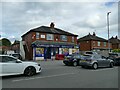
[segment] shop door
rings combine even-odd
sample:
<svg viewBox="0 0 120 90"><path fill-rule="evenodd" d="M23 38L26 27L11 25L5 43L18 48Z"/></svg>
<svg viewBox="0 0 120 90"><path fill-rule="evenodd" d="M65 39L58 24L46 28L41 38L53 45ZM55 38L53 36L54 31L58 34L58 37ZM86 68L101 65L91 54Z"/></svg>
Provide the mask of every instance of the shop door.
<svg viewBox="0 0 120 90"><path fill-rule="evenodd" d="M51 48L52 56L54 56L59 53L59 48Z"/></svg>
<svg viewBox="0 0 120 90"><path fill-rule="evenodd" d="M47 59L51 59L51 48L49 47L47 48L45 48L45 53L44 58Z"/></svg>

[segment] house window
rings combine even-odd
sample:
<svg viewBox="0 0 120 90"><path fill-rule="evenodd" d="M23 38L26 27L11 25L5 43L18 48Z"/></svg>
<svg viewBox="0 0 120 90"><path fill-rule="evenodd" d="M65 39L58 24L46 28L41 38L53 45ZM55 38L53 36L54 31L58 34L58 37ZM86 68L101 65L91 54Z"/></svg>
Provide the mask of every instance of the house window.
<svg viewBox="0 0 120 90"><path fill-rule="evenodd" d="M39 39L39 34L40 33L36 32L36 39Z"/></svg>
<svg viewBox="0 0 120 90"><path fill-rule="evenodd" d="M95 46L95 41L93 41L93 46Z"/></svg>
<svg viewBox="0 0 120 90"><path fill-rule="evenodd" d="M100 42L98 40L98 46L100 46Z"/></svg>
<svg viewBox="0 0 120 90"><path fill-rule="evenodd" d="M106 42L104 42L104 46L106 46Z"/></svg>
<svg viewBox="0 0 120 90"><path fill-rule="evenodd" d="M45 35L40 35L40 38L45 38Z"/></svg>
<svg viewBox="0 0 120 90"><path fill-rule="evenodd" d="M53 34L47 34L47 40L53 40L54 39Z"/></svg>
<svg viewBox="0 0 120 90"><path fill-rule="evenodd" d="M74 37L72 37L72 42L74 42Z"/></svg>
<svg viewBox="0 0 120 90"><path fill-rule="evenodd" d="M61 41L67 41L67 36L65 35L61 35L60 38Z"/></svg>

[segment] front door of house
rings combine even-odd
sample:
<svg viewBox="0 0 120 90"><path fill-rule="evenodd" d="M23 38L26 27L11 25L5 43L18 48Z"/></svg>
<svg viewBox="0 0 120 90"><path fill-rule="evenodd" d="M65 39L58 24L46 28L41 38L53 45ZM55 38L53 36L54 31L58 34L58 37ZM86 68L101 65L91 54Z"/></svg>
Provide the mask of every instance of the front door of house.
<svg viewBox="0 0 120 90"><path fill-rule="evenodd" d="M52 48L49 47L45 48L45 53L44 58L47 59L51 59L51 49Z"/></svg>

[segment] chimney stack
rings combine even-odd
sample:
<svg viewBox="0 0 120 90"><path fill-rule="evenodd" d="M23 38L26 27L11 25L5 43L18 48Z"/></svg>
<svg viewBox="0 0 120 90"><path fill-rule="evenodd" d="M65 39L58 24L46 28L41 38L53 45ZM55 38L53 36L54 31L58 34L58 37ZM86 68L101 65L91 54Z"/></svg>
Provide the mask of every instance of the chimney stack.
<svg viewBox="0 0 120 90"><path fill-rule="evenodd" d="M90 33L87 35L92 35Z"/></svg>
<svg viewBox="0 0 120 90"><path fill-rule="evenodd" d="M53 22L51 22L50 27L51 28L53 29L55 25Z"/></svg>
<svg viewBox="0 0 120 90"><path fill-rule="evenodd" d="M114 38L118 39L117 36Z"/></svg>
<svg viewBox="0 0 120 90"><path fill-rule="evenodd" d="M93 32L93 36L96 36L95 32Z"/></svg>

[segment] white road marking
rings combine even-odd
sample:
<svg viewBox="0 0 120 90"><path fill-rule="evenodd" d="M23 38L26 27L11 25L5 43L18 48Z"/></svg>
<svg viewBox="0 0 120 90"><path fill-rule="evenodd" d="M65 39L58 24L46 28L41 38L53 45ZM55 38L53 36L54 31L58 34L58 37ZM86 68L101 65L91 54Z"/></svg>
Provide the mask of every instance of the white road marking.
<svg viewBox="0 0 120 90"><path fill-rule="evenodd" d="M42 78L41 79L43 78L47 78L60 76L68 75L77 74L75 73L65 73L63 74L54 75L48 76L36 77L32 78L24 79L13 80L12 82L14 82L25 81L30 80L37 79L40 78L38 79Z"/></svg>
<svg viewBox="0 0 120 90"><path fill-rule="evenodd" d="M20 79L16 80L12 80L12 82L27 81L28 80L40 79L53 77L61 76L68 75L77 74L78 72L74 73L67 73L55 75L47 76L43 76L31 78ZM118 67L113 67L115 68L109 68L99 69L99 68L96 70L89 70L85 69L85 71L95 71L93 72L99 71L103 71L107 70L118 69Z"/></svg>
<svg viewBox="0 0 120 90"><path fill-rule="evenodd" d="M57 69L66 68L64 67L54 67L50 68L41 68L44 69Z"/></svg>

